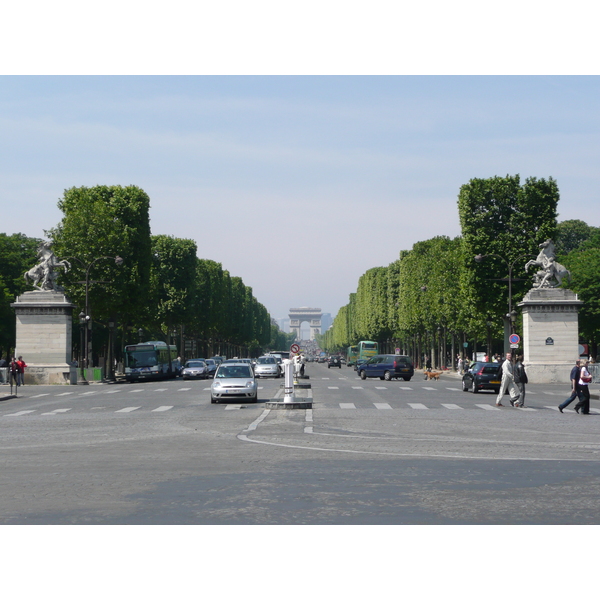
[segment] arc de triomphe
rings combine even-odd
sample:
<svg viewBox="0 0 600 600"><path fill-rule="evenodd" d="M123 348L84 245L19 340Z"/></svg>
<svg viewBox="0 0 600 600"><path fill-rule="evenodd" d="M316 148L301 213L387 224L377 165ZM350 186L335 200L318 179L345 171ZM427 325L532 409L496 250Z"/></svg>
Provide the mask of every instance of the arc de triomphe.
<svg viewBox="0 0 600 600"><path fill-rule="evenodd" d="M314 340L317 333L321 334L322 318L322 312L320 308L312 308L302 307L300 308L292 308L289 310L290 326L290 332L295 332L297 341L301 339L301 324L306 321L310 324L310 340Z"/></svg>

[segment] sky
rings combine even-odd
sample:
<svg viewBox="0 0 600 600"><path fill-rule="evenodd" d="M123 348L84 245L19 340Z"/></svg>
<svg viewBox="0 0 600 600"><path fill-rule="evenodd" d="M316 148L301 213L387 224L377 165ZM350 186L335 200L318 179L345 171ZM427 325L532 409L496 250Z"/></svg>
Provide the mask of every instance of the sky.
<svg viewBox="0 0 600 600"><path fill-rule="evenodd" d="M518 174L522 177L555 178L560 189L559 220L580 219L600 227L600 112L600 77L589 76L170 76L4 76L0 78L0 203L2 210L0 231L41 237L63 217L56 204L66 188L99 185L137 185L149 193L151 232L196 240L199 257L219 261L233 276L239 276L274 318L284 318L291 307L314 306L335 316L367 269L389 264L416 242L440 235L460 235L457 200L460 187L471 179Z"/></svg>

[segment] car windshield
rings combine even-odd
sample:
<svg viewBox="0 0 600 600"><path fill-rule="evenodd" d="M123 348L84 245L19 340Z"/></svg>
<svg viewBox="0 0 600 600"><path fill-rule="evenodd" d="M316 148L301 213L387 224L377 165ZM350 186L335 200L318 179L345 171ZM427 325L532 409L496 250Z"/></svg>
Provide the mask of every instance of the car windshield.
<svg viewBox="0 0 600 600"><path fill-rule="evenodd" d="M202 361L187 361L185 367L186 368L196 368L205 366L205 363Z"/></svg>
<svg viewBox="0 0 600 600"><path fill-rule="evenodd" d="M258 364L277 364L275 359L271 357L260 357L258 360Z"/></svg>
<svg viewBox="0 0 600 600"><path fill-rule="evenodd" d="M250 368L246 365L222 365L219 369L216 376L218 378L251 378Z"/></svg>

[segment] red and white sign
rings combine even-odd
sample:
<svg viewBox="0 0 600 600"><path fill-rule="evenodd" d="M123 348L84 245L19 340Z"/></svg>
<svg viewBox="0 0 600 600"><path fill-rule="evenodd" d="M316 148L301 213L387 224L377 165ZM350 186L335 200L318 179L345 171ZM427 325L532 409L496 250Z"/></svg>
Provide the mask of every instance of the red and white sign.
<svg viewBox="0 0 600 600"><path fill-rule="evenodd" d="M290 352L297 354L300 350L300 346L297 344L293 344L290 348Z"/></svg>

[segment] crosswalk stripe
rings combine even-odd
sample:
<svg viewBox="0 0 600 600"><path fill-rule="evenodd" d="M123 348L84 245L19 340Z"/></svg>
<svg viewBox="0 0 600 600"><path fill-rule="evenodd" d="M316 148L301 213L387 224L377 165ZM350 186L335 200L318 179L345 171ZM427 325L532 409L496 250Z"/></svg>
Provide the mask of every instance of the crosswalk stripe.
<svg viewBox="0 0 600 600"><path fill-rule="evenodd" d="M136 407L127 407L116 411L114 411L118 413L121 412L125 413L128 412L132 412L142 407L138 406Z"/></svg>
<svg viewBox="0 0 600 600"><path fill-rule="evenodd" d="M106 394L112 394L117 393L122 390L109 390L104 393Z"/></svg>
<svg viewBox="0 0 600 600"><path fill-rule="evenodd" d="M56 409L53 411L45 413L42 413L42 415L52 415L56 414L65 413L73 409L69 408L63 408L61 409Z"/></svg>
<svg viewBox="0 0 600 600"><path fill-rule="evenodd" d="M402 387L401 385L400 389L405 390L411 390L414 388L408 387Z"/></svg>
<svg viewBox="0 0 600 600"><path fill-rule="evenodd" d="M336 386L328 386L328 389L334 390L338 390L340 388Z"/></svg>
<svg viewBox="0 0 600 600"><path fill-rule="evenodd" d="M152 410L152 412L161 412L172 409L174 407L172 406L161 406L157 408Z"/></svg>
<svg viewBox="0 0 600 600"><path fill-rule="evenodd" d="M357 407L353 404L355 403L339 403L340 408L345 409L354 409Z"/></svg>
<svg viewBox="0 0 600 600"><path fill-rule="evenodd" d="M233 410L240 409L241 407L241 405L226 405L225 408L225 410Z"/></svg>
<svg viewBox="0 0 600 600"><path fill-rule="evenodd" d="M352 386L352 389L365 389L361 386Z"/></svg>
<svg viewBox="0 0 600 600"><path fill-rule="evenodd" d="M133 389L135 390L130 390L129 393L139 393L145 391L142 389Z"/></svg>
<svg viewBox="0 0 600 600"><path fill-rule="evenodd" d="M20 412L4 415L7 416L21 416L27 414L29 414L35 412L35 410L25 410L21 411L18 411Z"/></svg>
<svg viewBox="0 0 600 600"><path fill-rule="evenodd" d="M425 387L424 385L423 389L433 391L437 391L437 388L429 387Z"/></svg>
<svg viewBox="0 0 600 600"><path fill-rule="evenodd" d="M387 390L387 387L380 387L376 386L375 389L382 390Z"/></svg>
<svg viewBox="0 0 600 600"><path fill-rule="evenodd" d="M408 403L408 407L409 406L414 409L426 409L428 408L424 405L420 403Z"/></svg>
<svg viewBox="0 0 600 600"><path fill-rule="evenodd" d="M387 403L374 403L375 407L378 409L392 409L392 407Z"/></svg>
<svg viewBox="0 0 600 600"><path fill-rule="evenodd" d="M485 410L501 410L501 408L495 406L480 404L478 404L474 405Z"/></svg>
<svg viewBox="0 0 600 600"><path fill-rule="evenodd" d="M63 392L65 393L57 394L56 397L71 395L75 392Z"/></svg>
<svg viewBox="0 0 600 600"><path fill-rule="evenodd" d="M190 388L181 388L176 391L188 391L192 389Z"/></svg>
<svg viewBox="0 0 600 600"><path fill-rule="evenodd" d="M462 391L458 388L452 388L448 387L445 389L452 391Z"/></svg>
<svg viewBox="0 0 600 600"><path fill-rule="evenodd" d="M36 398L40 397L47 396L50 394L48 393L41 393L43 394L39 394L32 396L29 397L31 398Z"/></svg>
<svg viewBox="0 0 600 600"><path fill-rule="evenodd" d="M455 404L443 404L442 402L441 406L442 406L449 409L463 409L463 407L461 407Z"/></svg>

